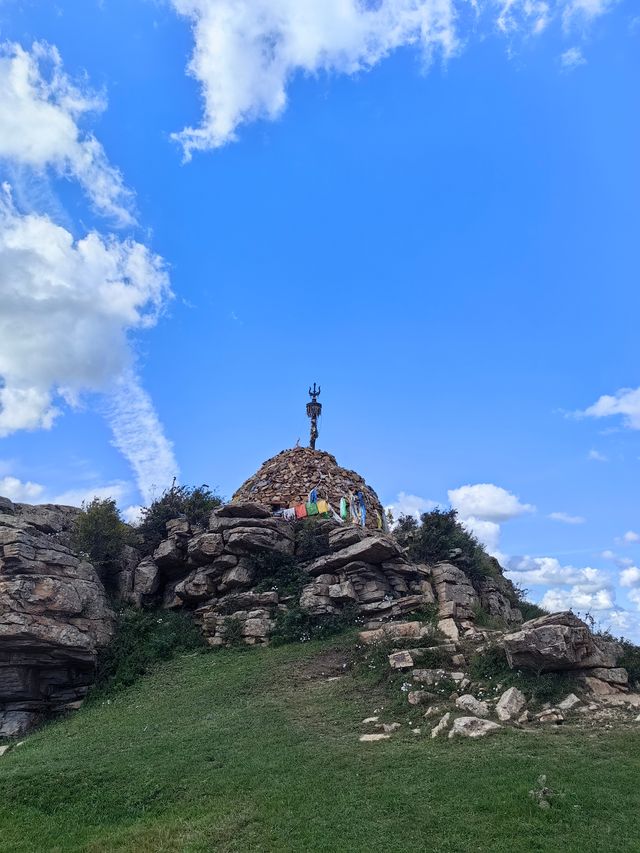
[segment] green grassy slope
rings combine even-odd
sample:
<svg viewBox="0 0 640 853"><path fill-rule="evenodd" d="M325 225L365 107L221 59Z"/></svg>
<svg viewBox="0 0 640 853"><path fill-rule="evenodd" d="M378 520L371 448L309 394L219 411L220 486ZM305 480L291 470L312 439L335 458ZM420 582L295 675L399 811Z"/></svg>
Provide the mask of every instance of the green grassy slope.
<svg viewBox="0 0 640 853"><path fill-rule="evenodd" d="M112 700L90 705L74 716L46 727L0 759L0 851L361 851L523 851L640 851L639 814L640 731L601 731L596 735L566 730L526 734L511 730L481 741L431 739L400 732L387 742L359 744L360 722L382 699L351 674L333 681L320 674L328 660L350 642L344 637L325 643L178 657ZM549 810L541 810L527 794L542 772L558 793Z"/></svg>

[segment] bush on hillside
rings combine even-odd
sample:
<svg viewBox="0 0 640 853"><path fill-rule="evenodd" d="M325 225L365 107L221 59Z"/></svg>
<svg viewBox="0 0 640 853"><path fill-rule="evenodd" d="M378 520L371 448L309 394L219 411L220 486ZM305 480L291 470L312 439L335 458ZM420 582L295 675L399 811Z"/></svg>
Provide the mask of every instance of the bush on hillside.
<svg viewBox="0 0 640 853"><path fill-rule="evenodd" d="M362 621L356 604L345 606L340 612L333 614L324 614L320 616L313 616L295 607L290 608L286 611L278 614L275 627L271 635L271 643L275 646L318 639L342 633Z"/></svg>
<svg viewBox="0 0 640 853"><path fill-rule="evenodd" d="M255 555L251 559L251 564L254 571L254 586L256 593L265 592L273 590L277 590L280 596L292 596L299 597L302 587L309 582L309 578L297 563L294 557L269 550Z"/></svg>
<svg viewBox="0 0 640 853"><path fill-rule="evenodd" d="M138 529L143 541L144 549L147 554L152 553L166 536L166 525L168 521L184 516L194 526L206 526L210 514L213 509L221 505L222 499L211 491L206 484L196 487L183 486L177 485L175 478L172 486L164 491L160 497L152 502L150 506L142 509L141 514L141 519Z"/></svg>
<svg viewBox="0 0 640 853"><path fill-rule="evenodd" d="M95 685L94 690L96 694L104 694L127 687L149 671L157 662L170 659L175 653L198 650L204 650L206 646L202 634L190 615L183 611L142 611L128 606L117 614L116 632L110 644L99 652Z"/></svg>
<svg viewBox="0 0 640 853"><path fill-rule="evenodd" d="M640 647L623 638L619 642L623 650L622 656L618 662L618 666L623 667L628 671L630 684L635 689L640 688Z"/></svg>
<svg viewBox="0 0 640 853"><path fill-rule="evenodd" d="M407 549L408 556L413 561L431 564L448 559L452 549L460 549L464 560L464 571L473 576L495 575L495 571L491 560L473 534L466 530L458 520L456 509L444 510L438 508L422 515L419 523L415 518L408 516L401 516L394 531L396 537L402 547Z"/></svg>
<svg viewBox="0 0 640 853"><path fill-rule="evenodd" d="M123 549L126 544L133 544L133 531L123 522L115 501L111 498L103 499L95 497L92 501L83 504L81 512L76 520L71 539L72 548L87 555L94 566L103 582L107 583L111 575L119 569Z"/></svg>

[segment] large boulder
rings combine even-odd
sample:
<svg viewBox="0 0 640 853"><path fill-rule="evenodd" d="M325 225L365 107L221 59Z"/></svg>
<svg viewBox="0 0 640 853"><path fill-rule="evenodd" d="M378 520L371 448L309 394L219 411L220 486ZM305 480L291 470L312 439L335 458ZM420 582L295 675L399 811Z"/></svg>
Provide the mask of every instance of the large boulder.
<svg viewBox="0 0 640 853"><path fill-rule="evenodd" d="M449 619L468 620L473 619L475 608L479 607L480 601L478 595L473 586L469 577L465 572L448 562L440 562L432 568L432 576L439 608L440 619Z"/></svg>
<svg viewBox="0 0 640 853"><path fill-rule="evenodd" d="M77 707L93 681L98 650L111 639L115 616L109 607L103 585L92 565L69 549L70 535L78 510L64 507L29 507L4 500L0 508L0 736L17 736L50 713Z"/></svg>
<svg viewBox="0 0 640 853"><path fill-rule="evenodd" d="M307 573L313 576L321 574L334 573L351 563L379 564L403 556L400 547L391 537L383 534L371 534L347 546L327 555L319 557L308 565L306 569Z"/></svg>
<svg viewBox="0 0 640 853"><path fill-rule="evenodd" d="M519 631L506 635L503 641L508 663L512 668L525 668L540 672L615 667L620 650L616 644L594 637L587 625L570 611L565 611L544 616L525 622Z"/></svg>

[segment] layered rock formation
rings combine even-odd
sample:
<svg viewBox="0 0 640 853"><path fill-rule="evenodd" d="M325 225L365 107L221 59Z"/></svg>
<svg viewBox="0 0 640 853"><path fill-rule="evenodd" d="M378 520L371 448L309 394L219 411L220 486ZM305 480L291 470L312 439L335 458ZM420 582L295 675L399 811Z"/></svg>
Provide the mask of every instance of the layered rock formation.
<svg viewBox="0 0 640 853"><path fill-rule="evenodd" d="M383 518L384 510L377 495L356 472L341 468L332 454L306 447L297 447L282 452L263 463L260 469L237 490L232 499L234 503L256 502L272 509L287 508L306 501L312 489L317 489L318 496L329 501L335 510L339 511L340 499L352 493L362 492L366 508L366 527L376 529L378 525L376 512Z"/></svg>
<svg viewBox="0 0 640 853"><path fill-rule="evenodd" d="M93 567L69 549L69 533L79 510L69 507L43 505L36 507L14 503L0 497L0 736L18 735L48 713L78 707L94 678L97 650L111 639L113 627L113 614L108 605L104 589Z"/></svg>

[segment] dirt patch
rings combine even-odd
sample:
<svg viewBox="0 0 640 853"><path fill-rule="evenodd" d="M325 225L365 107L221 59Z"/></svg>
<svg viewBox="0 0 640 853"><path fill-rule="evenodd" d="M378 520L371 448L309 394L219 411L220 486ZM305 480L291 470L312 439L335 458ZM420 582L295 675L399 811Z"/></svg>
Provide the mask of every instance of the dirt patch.
<svg viewBox="0 0 640 853"><path fill-rule="evenodd" d="M294 665L291 672L292 679L299 684L339 677L350 671L353 665L353 658L343 649L330 649L314 658Z"/></svg>

